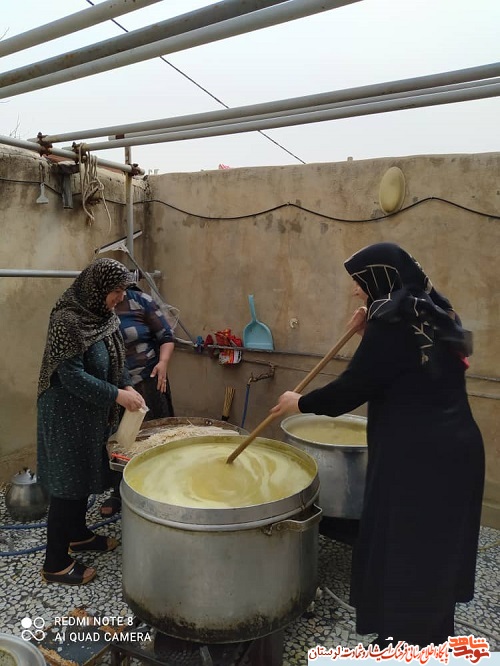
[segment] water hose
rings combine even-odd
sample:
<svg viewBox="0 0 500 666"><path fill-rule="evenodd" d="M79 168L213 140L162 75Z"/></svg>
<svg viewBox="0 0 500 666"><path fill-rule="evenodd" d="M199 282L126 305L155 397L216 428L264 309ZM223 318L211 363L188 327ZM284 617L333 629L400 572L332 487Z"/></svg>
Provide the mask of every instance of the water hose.
<svg viewBox="0 0 500 666"><path fill-rule="evenodd" d="M41 522L43 523L4 525L0 526L0 530L9 530L18 531L32 529L47 528L47 522ZM17 551L0 551L0 557L24 555L44 550L47 545L41 545ZM115 522L120 519L120 515L117 515L108 519L101 521L90 526L89 529L93 530ZM96 499L95 494L89 497L89 502L87 506L87 510L91 508L95 503Z"/></svg>
<svg viewBox="0 0 500 666"><path fill-rule="evenodd" d="M241 428L244 428L247 413L249 398L250 386L250 382L248 382L246 388L245 398L244 402L244 406L241 423Z"/></svg>

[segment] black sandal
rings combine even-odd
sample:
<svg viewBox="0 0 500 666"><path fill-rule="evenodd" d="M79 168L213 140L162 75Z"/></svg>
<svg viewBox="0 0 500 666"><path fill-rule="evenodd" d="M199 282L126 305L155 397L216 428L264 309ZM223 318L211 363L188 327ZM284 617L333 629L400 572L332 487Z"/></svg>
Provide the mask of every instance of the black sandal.
<svg viewBox="0 0 500 666"><path fill-rule="evenodd" d="M95 569L88 567L76 560L70 569L70 570L65 573L51 573L41 570L41 575L44 582L49 583L56 583L70 585L80 585L88 583L95 577L97 573ZM91 569L91 573L85 576L85 572L87 569Z"/></svg>
<svg viewBox="0 0 500 666"><path fill-rule="evenodd" d="M75 553L87 551L102 552L108 552L114 550L119 544L118 540L112 537L108 537L98 534L94 534L90 539L79 542L71 542L69 545L69 553Z"/></svg>
<svg viewBox="0 0 500 666"><path fill-rule="evenodd" d="M109 518L115 515L121 511L121 498L113 496L111 496L103 502L100 508L100 513L103 518ZM107 511L103 512L103 509L110 509Z"/></svg>

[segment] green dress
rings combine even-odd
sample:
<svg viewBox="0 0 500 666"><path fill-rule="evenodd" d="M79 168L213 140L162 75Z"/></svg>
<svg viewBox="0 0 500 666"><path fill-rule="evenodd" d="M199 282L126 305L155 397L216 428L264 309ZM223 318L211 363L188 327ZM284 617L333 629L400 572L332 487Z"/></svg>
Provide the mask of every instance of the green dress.
<svg viewBox="0 0 500 666"><path fill-rule="evenodd" d="M62 361L50 378L50 387L41 394L38 400L38 479L51 496L70 499L80 499L92 493L100 493L110 487L109 463L105 447L110 431L110 413L118 394L118 387L109 382L110 374L110 358L105 342L100 340L89 347L84 353ZM124 386L127 377L123 376L120 388Z"/></svg>

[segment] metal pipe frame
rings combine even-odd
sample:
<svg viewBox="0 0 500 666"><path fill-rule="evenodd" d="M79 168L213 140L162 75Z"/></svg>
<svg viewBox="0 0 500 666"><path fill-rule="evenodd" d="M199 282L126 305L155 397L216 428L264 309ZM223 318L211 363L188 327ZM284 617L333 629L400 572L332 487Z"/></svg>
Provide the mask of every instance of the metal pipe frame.
<svg viewBox="0 0 500 666"><path fill-rule="evenodd" d="M133 199L133 179L131 174L127 172L126 176L125 189L126 212L127 228L127 247L129 255L133 260L134 256L134 222ZM131 147L125 147L125 162L130 165L132 163L131 154Z"/></svg>
<svg viewBox="0 0 500 666"><path fill-rule="evenodd" d="M268 7L286 2L287 0L224 0L214 5L199 9L116 37L32 64L8 71L0 75L0 88L20 82L43 76L132 49L196 29Z"/></svg>
<svg viewBox="0 0 500 666"><path fill-rule="evenodd" d="M283 117L229 124L221 126L181 131L173 131L168 133L92 143L83 145L83 149L93 151L127 146L144 145L217 136L320 122L331 120L439 105L487 98L500 96L500 82L476 88L447 92L440 94L423 95L413 96L408 98L362 104L357 104L338 109L321 110L310 113L300 113Z"/></svg>
<svg viewBox="0 0 500 666"><path fill-rule="evenodd" d="M52 143L79 140L103 136L145 133L151 130L163 129L196 124L202 124L215 121L232 120L241 117L278 112L368 98L372 96L414 91L444 85L470 82L500 76L500 62L480 66L419 77L328 92L233 108L141 122L110 126L86 130L78 130L61 134L43 135L43 140ZM34 137L31 141L38 141Z"/></svg>
<svg viewBox="0 0 500 666"><path fill-rule="evenodd" d="M81 271L50 270L24 269L2 269L0 271L0 277L31 277L54 278L74 278L79 275Z"/></svg>
<svg viewBox="0 0 500 666"><path fill-rule="evenodd" d="M66 35L71 34L118 16L126 14L156 3L162 0L109 0L98 5L91 7L44 25L4 40L0 42L0 57L6 56L55 39Z"/></svg>
<svg viewBox="0 0 500 666"><path fill-rule="evenodd" d="M159 56L217 41L259 29L265 28L353 3L361 0L288 0L287 2L201 28L136 48L126 52L112 55L98 60L33 79L0 88L0 99L15 96L23 93L48 87L150 59Z"/></svg>
<svg viewBox="0 0 500 666"><path fill-rule="evenodd" d="M37 152L41 155L48 154L52 154L66 158L77 162L79 158L77 151L45 147L36 143L15 138L10 136L0 135L0 144L8 145L25 149ZM99 158L97 158L97 164L100 166L118 170L136 175L144 175L144 170L134 165L126 165Z"/></svg>
<svg viewBox="0 0 500 666"><path fill-rule="evenodd" d="M417 96L423 94L434 94L451 91L482 87L494 83L500 83L500 76L495 79L462 84L456 84L421 90L417 90L409 92L363 98L356 100L354 104L352 100L316 106L311 106L271 113L239 117L233 119L222 121L216 121L179 126L180 127L169 127L145 132L125 133L122 138L128 138L144 136L152 136L156 134L166 133L167 134L176 131L192 130L207 127L220 127L232 123L237 123L274 118L324 110L340 108L354 105L378 102L380 101L402 99L412 96ZM114 140L119 137L109 136L107 140Z"/></svg>

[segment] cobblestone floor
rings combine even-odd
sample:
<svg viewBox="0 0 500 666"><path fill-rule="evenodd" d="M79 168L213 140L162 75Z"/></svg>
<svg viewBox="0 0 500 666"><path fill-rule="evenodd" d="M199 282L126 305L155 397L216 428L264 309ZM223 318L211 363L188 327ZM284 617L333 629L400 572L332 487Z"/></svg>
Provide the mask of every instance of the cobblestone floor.
<svg viewBox="0 0 500 666"><path fill-rule="evenodd" d="M21 637L21 620L26 617L43 617L47 626L53 624L55 616L67 616L73 609L81 607L100 615L129 617L133 615L121 596L121 547L110 553L96 555L86 554L85 563L98 567L98 577L86 586L72 587L43 584L40 576L45 538L45 528L22 525L23 529L10 529L15 524L6 513L3 492L0 497L0 632ZM338 645L355 646L360 642L367 643L371 637L357 635L355 631L354 614L348 605L351 545L320 535L319 564L319 585L317 598L311 611L289 625L285 631L284 666L306 666L308 648L321 644L327 648ZM485 527L481 529L475 598L471 603L457 605L456 634L482 636L488 639L491 651L500 651L500 531ZM120 519L102 524L98 509L105 496L99 496L89 510L89 524L100 525L99 532L120 538L121 533ZM109 651L96 658L95 664L110 664ZM14 550L18 555L5 555Z"/></svg>

